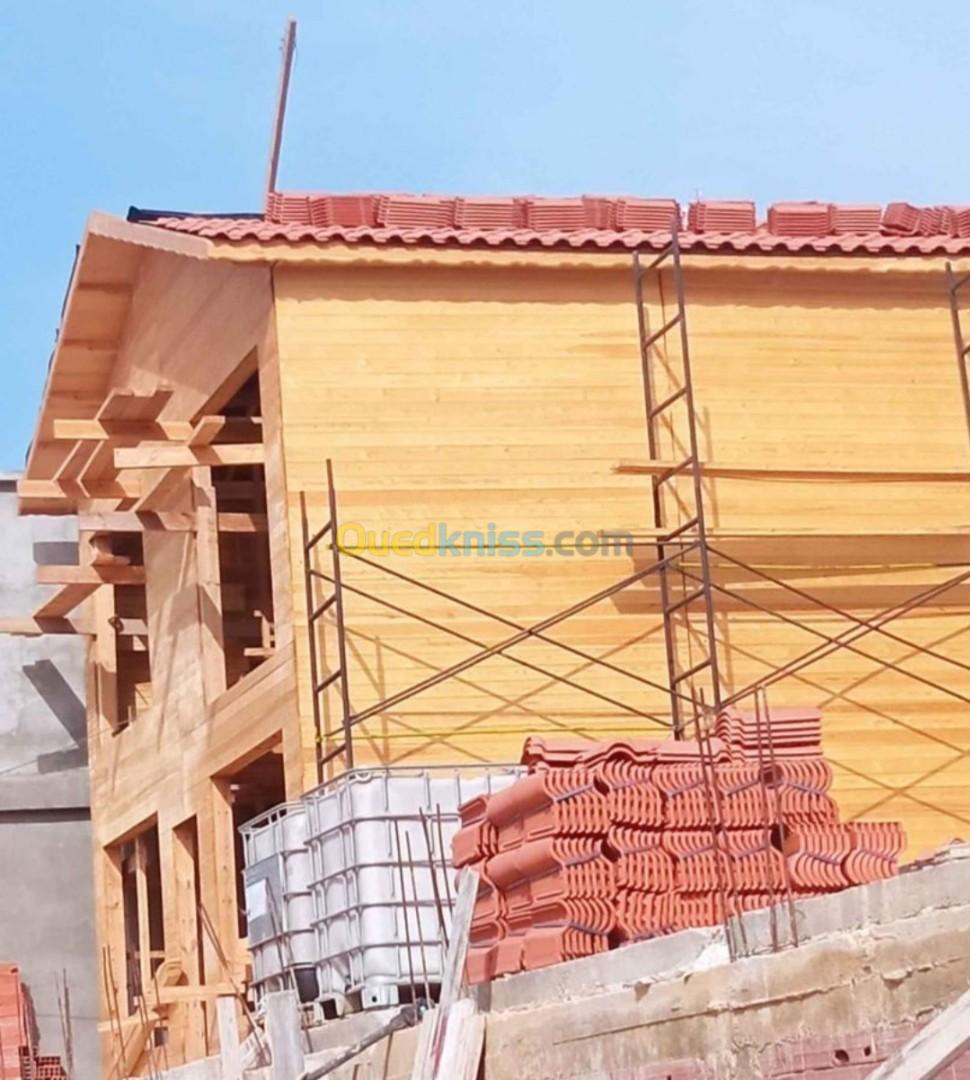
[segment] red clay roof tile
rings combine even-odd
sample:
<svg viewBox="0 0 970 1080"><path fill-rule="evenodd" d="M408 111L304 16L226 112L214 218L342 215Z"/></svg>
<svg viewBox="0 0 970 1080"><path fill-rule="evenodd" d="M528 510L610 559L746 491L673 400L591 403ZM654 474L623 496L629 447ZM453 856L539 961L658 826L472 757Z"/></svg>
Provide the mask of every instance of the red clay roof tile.
<svg viewBox="0 0 970 1080"><path fill-rule="evenodd" d="M335 194L323 192L282 192L269 195L264 218L175 214L132 210L131 219L147 225L219 240L326 244L332 242L382 245L593 249L598 250L661 249L668 241L673 219L686 226L680 240L687 251L815 254L957 254L970 251L970 207L915 207L899 201L884 208L820 203L777 203L768 209L767 220L759 226L754 202L743 200L698 200L689 205L685 223L675 199L592 196L553 198L529 196L443 196L384 193Z"/></svg>
<svg viewBox="0 0 970 1080"><path fill-rule="evenodd" d="M814 895L893 875L906 838L899 823L839 822L838 807L828 793L833 771L821 756L821 714L815 709L776 709L759 725L751 715L728 711L718 719L717 760L702 757L697 742L548 740L531 736L522 753L531 773L500 794L471 801L461 809L463 827L455 842L455 859L474 859L483 850L484 825L496 827L499 851L477 867L482 879L473 916L468 976L477 982L523 968L537 967L690 926L705 926L723 922L724 912L750 911L776 903L789 885L795 895ZM776 751L773 762L753 754L769 732Z"/></svg>

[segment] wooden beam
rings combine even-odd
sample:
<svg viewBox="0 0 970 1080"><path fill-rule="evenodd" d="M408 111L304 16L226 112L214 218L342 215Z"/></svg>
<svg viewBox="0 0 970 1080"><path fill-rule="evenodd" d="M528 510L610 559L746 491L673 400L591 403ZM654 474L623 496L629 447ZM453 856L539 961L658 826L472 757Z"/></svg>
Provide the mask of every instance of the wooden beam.
<svg viewBox="0 0 970 1080"><path fill-rule="evenodd" d="M76 583L62 586L38 608L33 612L33 619L36 620L54 617L59 618L67 615L87 599L101 585L89 583Z"/></svg>
<svg viewBox="0 0 970 1080"><path fill-rule="evenodd" d="M68 585L90 584L95 585L107 584L120 585L143 585L145 581L145 572L144 567L111 564L101 565L92 564L87 566L73 565L49 565L36 567L36 579L39 584Z"/></svg>
<svg viewBox="0 0 970 1080"><path fill-rule="evenodd" d="M97 449L96 445L77 443L66 455L54 475L54 479L59 482L78 481Z"/></svg>
<svg viewBox="0 0 970 1080"><path fill-rule="evenodd" d="M114 464L117 469L165 469L204 466L213 467L263 464L266 453L261 442L196 447L173 445L154 445L134 447L120 447L114 450Z"/></svg>
<svg viewBox="0 0 970 1080"><path fill-rule="evenodd" d="M107 480L89 481L83 484L73 481L20 479L17 484L18 498L22 500L40 500L63 501L72 505L82 499L97 498L118 499L137 498L142 495L142 484L140 478L131 476Z"/></svg>
<svg viewBox="0 0 970 1080"><path fill-rule="evenodd" d="M168 859L163 858L163 904L166 908L166 949L177 957L190 985L177 989L201 991L204 996L216 990L216 985L202 986L203 981L198 903L198 838L197 823L194 817L173 828L161 830ZM191 997L182 1003L179 1019L176 1041L184 1059L190 1061L206 1055L207 1051L205 1033L205 1009L202 996L198 1001ZM167 1000L168 990L161 989L162 1000ZM233 993L231 986L224 992Z"/></svg>
<svg viewBox="0 0 970 1080"><path fill-rule="evenodd" d="M193 472L193 501L197 521L196 540L196 558L198 589L198 611L201 635L201 657L203 688L206 702L211 705L226 689L226 668L219 543L215 492L212 486L210 470L198 467Z"/></svg>
<svg viewBox="0 0 970 1080"><path fill-rule="evenodd" d="M0 634L6 634L11 636L38 637L48 634L93 634L93 624L86 619L72 618L27 616L28 617L0 617Z"/></svg>
<svg viewBox="0 0 970 1080"><path fill-rule="evenodd" d="M203 416L196 424L187 441L190 446L198 447L210 445L220 434L227 421L227 417L217 416Z"/></svg>
<svg viewBox="0 0 970 1080"><path fill-rule="evenodd" d="M218 532L223 533L263 533L267 531L267 516L263 514L257 514L230 512L224 512L217 515Z"/></svg>
<svg viewBox="0 0 970 1080"><path fill-rule="evenodd" d="M195 527L194 514L187 512L163 511L105 511L81 513L78 519L78 529L104 533L137 533L153 531L164 532L183 532L192 531Z"/></svg>
<svg viewBox="0 0 970 1080"><path fill-rule="evenodd" d="M194 514L189 512L143 510L139 511L108 511L80 513L78 529L104 533L187 532L195 530L196 522ZM217 515L218 532L223 533L261 533L267 530L266 515L230 512Z"/></svg>
<svg viewBox="0 0 970 1080"><path fill-rule="evenodd" d="M895 1055L870 1074L869 1080L926 1080L938 1076L970 1047L970 990L934 1018L923 1028Z"/></svg>
<svg viewBox="0 0 970 1080"><path fill-rule="evenodd" d="M206 446L217 440L222 444L231 443L250 443L262 441L262 420L258 417L245 418L216 415L200 417L187 441L190 446Z"/></svg>
<svg viewBox="0 0 970 1080"><path fill-rule="evenodd" d="M966 483L970 478L970 469L914 470L863 469L855 468L800 468L784 466L733 465L725 463L705 462L700 465L703 475L708 478L807 481L883 482L888 483L911 482L915 483L946 482ZM680 463L669 461L646 461L640 462L622 461L611 469L615 473L629 475L657 475L667 471ZM690 476L686 469L682 475Z"/></svg>
<svg viewBox="0 0 970 1080"><path fill-rule="evenodd" d="M122 438L134 442L171 442L201 446L216 441L249 442L258 441L262 432L261 419L218 416L203 416L196 422L180 420L139 420L117 419L55 418L52 424L54 441L105 441Z"/></svg>
<svg viewBox="0 0 970 1080"><path fill-rule="evenodd" d="M188 481L189 473L187 469L172 469L155 475L141 493L134 509L137 513L163 504Z"/></svg>
<svg viewBox="0 0 970 1080"><path fill-rule="evenodd" d="M129 389L114 388L106 397L96 413L96 420L154 420L172 397L172 389L162 386L147 394L139 394Z"/></svg>
<svg viewBox="0 0 970 1080"><path fill-rule="evenodd" d="M138 441L169 441L186 442L192 435L196 426L187 421L147 421L131 420L55 418L53 422L53 437L55 441L101 441L118 438L132 439Z"/></svg>
<svg viewBox="0 0 970 1080"><path fill-rule="evenodd" d="M129 617L114 616L108 621L119 637L148 637L148 627L147 620Z"/></svg>
<svg viewBox="0 0 970 1080"><path fill-rule="evenodd" d="M147 998L152 982L150 960L150 935L151 921L149 909L148 854L147 836L143 832L134 839L136 899L138 938L138 964L140 976L141 994Z"/></svg>

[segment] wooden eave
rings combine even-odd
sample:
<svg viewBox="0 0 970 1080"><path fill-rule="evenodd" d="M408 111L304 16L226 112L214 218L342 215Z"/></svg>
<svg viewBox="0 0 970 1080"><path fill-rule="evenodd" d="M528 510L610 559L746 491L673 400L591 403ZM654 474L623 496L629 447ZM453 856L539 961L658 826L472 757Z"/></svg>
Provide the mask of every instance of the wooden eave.
<svg viewBox="0 0 970 1080"><path fill-rule="evenodd" d="M136 278L145 250L152 249L195 258L209 258L211 245L206 239L171 234L96 211L86 224L64 306L24 474L26 480L51 480L75 448L75 442L54 439L53 424L55 419L93 419L109 391L112 370L121 343ZM21 513L64 513L63 499L53 503L43 499L21 498Z"/></svg>

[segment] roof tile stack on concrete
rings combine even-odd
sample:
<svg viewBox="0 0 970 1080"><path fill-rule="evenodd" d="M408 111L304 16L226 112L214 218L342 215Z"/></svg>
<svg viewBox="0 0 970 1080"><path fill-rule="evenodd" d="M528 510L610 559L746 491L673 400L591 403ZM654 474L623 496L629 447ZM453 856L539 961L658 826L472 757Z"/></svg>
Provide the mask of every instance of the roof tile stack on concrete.
<svg viewBox="0 0 970 1080"><path fill-rule="evenodd" d="M621 944L688 928L715 925L729 915L771 905L788 893L811 896L894 875L906 839L899 823L839 822L838 806L828 793L833 771L821 754L821 714L814 709L778 710L761 719L734 711L725 712L716 723L717 736L702 741L637 739L598 743L576 738L550 741L536 735L526 740L522 757L530 773L498 794L476 798L461 807L462 827L452 842L454 866L474 866L480 879L468 953L468 979L475 982L597 953Z"/></svg>

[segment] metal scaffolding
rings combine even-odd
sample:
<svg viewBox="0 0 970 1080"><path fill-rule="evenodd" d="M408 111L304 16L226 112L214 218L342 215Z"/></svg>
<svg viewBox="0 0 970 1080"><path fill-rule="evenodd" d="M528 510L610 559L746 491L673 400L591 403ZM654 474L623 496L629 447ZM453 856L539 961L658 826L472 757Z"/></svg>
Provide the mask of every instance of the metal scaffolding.
<svg viewBox="0 0 970 1080"><path fill-rule="evenodd" d="M493 658L500 658L647 722L669 729L675 737L708 738L710 723L724 708L748 703L756 712L764 707L764 690L843 649L965 705L970 697L936 680L858 646L859 639L876 634L939 664L970 672L970 665L886 628L889 624L970 582L970 570L963 570L865 618L738 557L710 539L705 520L704 492L690 356L682 254L676 228L667 247L645 264L638 253L633 256L634 291L643 381L646 443L655 471L650 484L655 561L601 590L529 626L338 544L338 501L332 464L326 462L328 520L311 535L305 495L301 498L313 706L319 776L334 758L342 756L348 768L353 764L353 732L357 726ZM348 676L344 594L358 597L468 644L474 650L463 659L360 709L353 708ZM666 656L666 682L549 636L552 629L631 586L657 578ZM725 687L719 659L716 621L718 598L781 621L818 639L816 646L774 667L756 681L739 688ZM493 645L345 579L340 565L347 560L455 605L510 632ZM670 703L669 715L643 709L583 682L511 653L512 648L536 640L583 661L587 670L607 670L632 686L666 694ZM958 299L970 276L957 277L948 264L946 277L959 370L970 432L969 348L962 334ZM733 567L800 603L798 616L719 581L714 567ZM654 288L663 313L664 287L673 278L673 310L655 331L650 327L648 292ZM324 730L322 696L339 682L341 717L340 730ZM852 624L840 632L828 634L809 621L808 612L833 614ZM336 665L325 672L320 633L328 625L337 633ZM330 571L319 568L317 550L326 542L331 552ZM660 455L679 450L682 455L666 464ZM321 599L316 591L322 582L332 590Z"/></svg>

